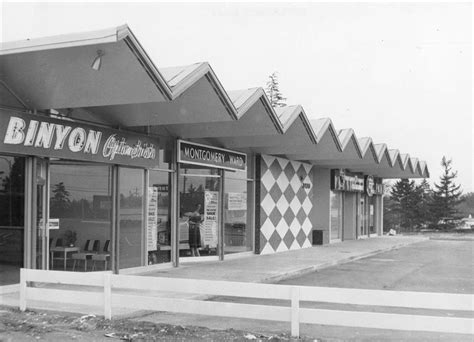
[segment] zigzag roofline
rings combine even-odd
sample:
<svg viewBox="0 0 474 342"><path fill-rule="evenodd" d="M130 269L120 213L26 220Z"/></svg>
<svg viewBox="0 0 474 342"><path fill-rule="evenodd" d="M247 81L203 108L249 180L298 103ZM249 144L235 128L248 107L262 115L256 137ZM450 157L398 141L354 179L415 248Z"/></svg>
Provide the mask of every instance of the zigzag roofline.
<svg viewBox="0 0 474 342"><path fill-rule="evenodd" d="M301 105L293 105L277 109L273 108L263 88L251 88L242 92L242 97L232 99L226 91L209 63L205 62L197 63L182 67L163 68L159 71L127 24L103 30L56 36L1 44L0 56L48 50L112 43L123 41L136 58L143 69L162 95L156 101L172 101L183 95L189 89L202 79L206 79L230 116L232 120L239 120L260 100L275 128L277 134L285 134L299 118L303 124L311 142L318 144L324 135L329 132L336 147L339 152L345 151L350 141L354 143L358 158L363 159L370 148L376 164L380 164L385 154L390 167L394 167L398 160L401 169L405 171L408 164L412 174L418 173L422 176L429 173L425 162L419 162L417 158L411 158L407 155L401 155L397 149L388 150L386 144L374 144L371 138L358 138L352 128L337 131L330 118L326 118L310 121Z"/></svg>

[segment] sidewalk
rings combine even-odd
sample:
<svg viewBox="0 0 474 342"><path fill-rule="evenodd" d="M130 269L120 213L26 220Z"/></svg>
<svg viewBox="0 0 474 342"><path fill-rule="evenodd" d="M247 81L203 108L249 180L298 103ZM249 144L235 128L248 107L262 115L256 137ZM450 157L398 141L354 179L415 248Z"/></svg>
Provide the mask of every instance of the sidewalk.
<svg viewBox="0 0 474 342"><path fill-rule="evenodd" d="M385 236L353 241L348 241L298 250L266 255L253 255L236 259L223 261L203 262L185 264L177 268L170 268L139 274L145 276L217 280L247 282L262 282L271 283L339 264L356 260L415 243L428 240L426 237L414 236ZM27 306L31 308L81 313L92 313L102 316L102 306L90 307L83 305L73 305L51 302L30 301ZM19 293L15 292L0 295L0 305L19 307ZM150 288L150 293L158 297L162 296L180 298L197 298L204 299L203 296L187 295L176 293L160 293ZM114 308L114 317L124 316L133 317L144 313L121 308ZM90 291L98 291L98 288L91 288ZM59 285L65 289L69 286Z"/></svg>
<svg viewBox="0 0 474 342"><path fill-rule="evenodd" d="M272 283L328 267L356 260L415 243L428 240L425 236L384 236L360 240L352 240L309 248L266 255L253 255L237 259L202 263L185 264L177 268L159 270L141 274L148 276L232 281Z"/></svg>

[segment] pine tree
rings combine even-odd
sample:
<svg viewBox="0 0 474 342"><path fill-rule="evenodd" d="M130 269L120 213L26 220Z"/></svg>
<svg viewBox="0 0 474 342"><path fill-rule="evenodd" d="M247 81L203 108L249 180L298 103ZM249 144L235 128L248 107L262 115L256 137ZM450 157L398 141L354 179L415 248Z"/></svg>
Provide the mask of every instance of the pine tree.
<svg viewBox="0 0 474 342"><path fill-rule="evenodd" d="M443 173L440 177L440 184L435 184L435 189L433 193L433 199L431 203L431 213L434 223L444 222L441 225L446 229L455 227L452 221L458 219L459 215L457 207L462 201L461 197L462 193L460 189L461 186L454 183L454 180L457 176L457 172L452 171L452 160L443 156L441 163L443 169Z"/></svg>
<svg viewBox="0 0 474 342"><path fill-rule="evenodd" d="M71 207L71 202L69 198L70 195L65 186L63 182L54 185L54 187L52 191L53 195L50 200L51 206L50 210L52 217L65 217L68 211Z"/></svg>
<svg viewBox="0 0 474 342"><path fill-rule="evenodd" d="M430 221L431 217L430 210L430 204L432 201L432 191L430 186L427 180L423 178L423 181L418 185L417 185L415 190L416 194L415 198L416 202L416 212L417 216L416 220L418 226L423 226L427 225Z"/></svg>
<svg viewBox="0 0 474 342"><path fill-rule="evenodd" d="M416 205L418 198L416 191L416 187L414 182L407 179L402 179L395 183L391 190L391 198L394 203L393 211L398 215L400 227L404 230L412 230L416 224L416 219L417 215L416 210L417 209Z"/></svg>
<svg viewBox="0 0 474 342"><path fill-rule="evenodd" d="M286 98L285 99L279 89L279 85L277 72L273 72L269 77L269 79L266 85L266 87L265 92L268 97L273 108L286 106L285 102Z"/></svg>

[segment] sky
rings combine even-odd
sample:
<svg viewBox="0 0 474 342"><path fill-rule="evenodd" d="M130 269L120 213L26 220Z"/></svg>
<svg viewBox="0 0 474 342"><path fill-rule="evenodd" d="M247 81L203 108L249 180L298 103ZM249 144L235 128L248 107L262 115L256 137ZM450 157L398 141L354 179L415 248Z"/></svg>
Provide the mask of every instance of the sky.
<svg viewBox="0 0 474 342"><path fill-rule="evenodd" d="M152 3L3 3L1 40L6 41L102 29L127 24L158 67L176 66L208 61L226 90L233 90L264 86L271 72L278 71L281 91L289 104L301 104L310 119L330 117L337 129L353 128L358 137L372 136L374 143L386 143L390 149L397 149L427 162L431 176L430 182L438 182L441 171L440 162L443 156L453 159L453 169L459 172L457 180L465 192L473 191L474 157L472 99L472 5L468 3L356 3Z"/></svg>

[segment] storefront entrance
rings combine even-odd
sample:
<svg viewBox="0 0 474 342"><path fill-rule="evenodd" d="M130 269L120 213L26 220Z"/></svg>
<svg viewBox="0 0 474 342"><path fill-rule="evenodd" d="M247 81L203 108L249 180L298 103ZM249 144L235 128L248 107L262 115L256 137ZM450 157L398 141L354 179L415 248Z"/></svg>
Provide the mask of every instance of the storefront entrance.
<svg viewBox="0 0 474 342"><path fill-rule="evenodd" d="M358 236L359 238L363 238L368 236L368 204L366 198L364 194L360 194L359 196L358 213Z"/></svg>
<svg viewBox="0 0 474 342"><path fill-rule="evenodd" d="M191 166L183 166L180 171L179 183L179 258L200 257L215 257L216 259L219 254L218 248L220 239L222 232L220 220L221 202L221 178L220 171L215 169L195 167Z"/></svg>
<svg viewBox="0 0 474 342"><path fill-rule="evenodd" d="M226 254L251 251L253 247L251 220L253 219L252 210L248 210L248 202L252 197L247 196L248 192L253 192L253 180L248 178L246 154L242 153L185 141L178 140L178 219L177 246L178 262L209 260L222 260Z"/></svg>

